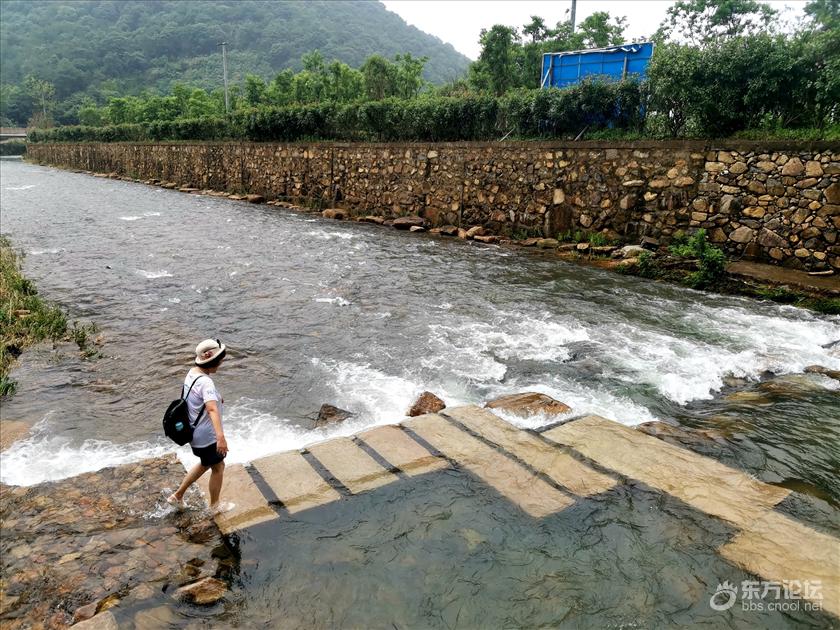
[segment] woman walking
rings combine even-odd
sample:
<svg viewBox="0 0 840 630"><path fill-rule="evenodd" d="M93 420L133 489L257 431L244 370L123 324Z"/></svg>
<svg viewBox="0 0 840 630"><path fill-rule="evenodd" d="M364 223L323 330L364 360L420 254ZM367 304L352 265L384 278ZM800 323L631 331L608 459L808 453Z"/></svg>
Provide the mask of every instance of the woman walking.
<svg viewBox="0 0 840 630"><path fill-rule="evenodd" d="M180 486L167 500L174 505L182 506L185 492L194 483L209 469L211 473L209 484L210 508L214 515L234 508L233 504L219 502L225 466L224 462L228 449L222 424L223 399L218 392L210 375L215 374L225 359L226 347L217 339L207 339L198 344L195 351L195 367L191 368L184 379L184 391L188 391L187 400L190 420L194 427L193 437L190 443L193 454L200 458L200 462L189 470Z"/></svg>

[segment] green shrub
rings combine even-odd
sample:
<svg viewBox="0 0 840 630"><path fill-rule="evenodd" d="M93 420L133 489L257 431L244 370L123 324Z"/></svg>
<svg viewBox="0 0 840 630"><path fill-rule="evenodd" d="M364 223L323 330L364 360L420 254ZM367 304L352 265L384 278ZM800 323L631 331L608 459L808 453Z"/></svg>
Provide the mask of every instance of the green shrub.
<svg viewBox="0 0 840 630"><path fill-rule="evenodd" d="M687 258L697 258L699 266L699 270L688 275L687 283L694 288L707 288L713 286L723 277L725 272L726 258L724 252L708 243L706 232L702 227L686 240L671 245L670 252L676 256Z"/></svg>
<svg viewBox="0 0 840 630"><path fill-rule="evenodd" d="M640 254L638 258L638 265L639 275L646 278L654 278L658 276L659 272L659 268L654 255L650 252L645 251Z"/></svg>

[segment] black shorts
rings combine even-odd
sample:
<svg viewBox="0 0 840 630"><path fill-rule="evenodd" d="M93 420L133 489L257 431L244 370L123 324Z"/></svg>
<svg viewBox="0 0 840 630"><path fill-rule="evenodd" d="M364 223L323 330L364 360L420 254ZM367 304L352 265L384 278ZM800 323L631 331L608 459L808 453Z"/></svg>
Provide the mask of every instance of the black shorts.
<svg viewBox="0 0 840 630"><path fill-rule="evenodd" d="M226 455L220 455L217 450L217 444L214 443L208 446L196 448L197 447L191 447L193 454L200 458L201 465L209 468L223 461Z"/></svg>

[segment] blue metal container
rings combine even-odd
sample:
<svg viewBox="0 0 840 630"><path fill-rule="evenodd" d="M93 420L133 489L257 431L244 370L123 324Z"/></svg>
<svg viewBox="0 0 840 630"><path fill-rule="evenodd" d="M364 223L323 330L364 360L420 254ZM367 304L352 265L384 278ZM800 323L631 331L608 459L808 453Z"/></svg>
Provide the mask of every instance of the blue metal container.
<svg viewBox="0 0 840 630"><path fill-rule="evenodd" d="M603 76L613 80L619 80L635 75L643 79L653 53L654 46L653 42L643 42L585 50L551 53L544 53L542 61L541 88L560 88L576 84L586 76Z"/></svg>

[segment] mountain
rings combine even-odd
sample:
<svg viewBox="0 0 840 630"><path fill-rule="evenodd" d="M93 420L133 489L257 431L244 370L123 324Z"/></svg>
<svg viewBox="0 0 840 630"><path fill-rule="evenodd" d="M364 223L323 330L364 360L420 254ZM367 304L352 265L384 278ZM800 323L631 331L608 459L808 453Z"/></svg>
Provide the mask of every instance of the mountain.
<svg viewBox="0 0 840 630"><path fill-rule="evenodd" d="M428 57L424 77L435 84L463 76L470 60L442 41L409 25L379 2L354 0L317 1L203 0L4 0L0 5L0 75L3 84L19 84L28 74L55 84L57 100L81 100L81 96L136 92L147 88L166 92L175 81L212 89L222 84L220 41L228 42L229 79L237 83L249 72L270 80L281 68L299 69L302 54L318 49L327 61L337 59L357 68L369 55L378 54L391 58L399 52Z"/></svg>

